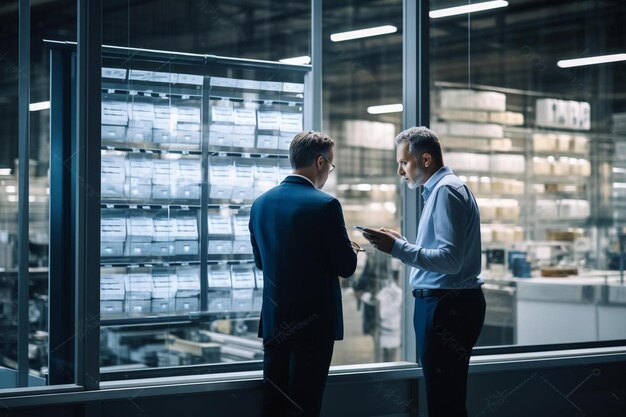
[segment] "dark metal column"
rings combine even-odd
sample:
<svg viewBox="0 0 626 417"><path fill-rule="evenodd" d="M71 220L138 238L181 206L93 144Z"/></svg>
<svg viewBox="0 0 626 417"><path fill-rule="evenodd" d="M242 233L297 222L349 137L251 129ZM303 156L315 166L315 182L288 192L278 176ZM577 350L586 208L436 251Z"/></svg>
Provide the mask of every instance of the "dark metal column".
<svg viewBox="0 0 626 417"><path fill-rule="evenodd" d="M19 4L19 32L18 115L19 161L18 184L18 311L18 327L17 350L18 364L17 387L28 387L28 372L29 368L28 353L29 329L28 311L29 293L29 178L30 156L29 106L30 102L30 0L21 0Z"/></svg>
<svg viewBox="0 0 626 417"><path fill-rule="evenodd" d="M49 355L48 362L49 370L48 383L52 385L74 383L74 360L72 339L75 333L73 303L75 293L72 276L72 266L71 222L72 218L71 191L71 122L73 89L71 84L72 64L70 51L64 50L52 49L50 55L50 201L49 227L50 233L49 258Z"/></svg>
<svg viewBox="0 0 626 417"><path fill-rule="evenodd" d="M75 205L76 213L76 234L74 238L77 245L74 253L76 265L76 334L75 338L76 360L76 383L88 389L98 389L100 376L99 368L100 300L100 171L101 117L100 111L101 67L102 9L101 0L78 0L77 89L76 128L77 135L76 170L73 180L77 189Z"/></svg>
<svg viewBox="0 0 626 417"><path fill-rule="evenodd" d="M322 0L311 0L311 59L312 71L305 74L305 86L306 84L305 97L304 129L322 130Z"/></svg>
<svg viewBox="0 0 626 417"><path fill-rule="evenodd" d="M200 312L208 312L208 223L209 177L208 175L210 162L209 147L210 118L209 103L209 92L210 88L209 77L204 77L202 100L202 119L204 122L202 128L201 157L202 175L201 186L199 234L200 266Z"/></svg>
<svg viewBox="0 0 626 417"><path fill-rule="evenodd" d="M429 126L430 111L429 48L429 1L403 0L403 129L415 126ZM416 238L419 215L421 211L421 187L417 190L411 190L403 185L402 192L402 232L410 241ZM409 285L409 277L411 268L405 266L405 280L403 326L404 337L403 352L403 360L416 361L416 348L412 321L414 305Z"/></svg>

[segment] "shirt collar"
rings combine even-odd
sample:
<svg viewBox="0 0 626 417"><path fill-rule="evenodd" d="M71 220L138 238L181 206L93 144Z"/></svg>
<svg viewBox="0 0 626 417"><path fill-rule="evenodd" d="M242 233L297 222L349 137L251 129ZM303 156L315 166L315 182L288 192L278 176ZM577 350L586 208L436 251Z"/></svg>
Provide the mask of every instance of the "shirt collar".
<svg viewBox="0 0 626 417"><path fill-rule="evenodd" d="M437 183L445 176L453 173L451 169L448 166L444 165L433 174L426 182L423 189L422 194L424 200L426 200L434 188Z"/></svg>
<svg viewBox="0 0 626 417"><path fill-rule="evenodd" d="M307 177L299 174L293 174L293 173L288 176L293 176L302 178L306 180L315 188L316 188L314 183Z"/></svg>

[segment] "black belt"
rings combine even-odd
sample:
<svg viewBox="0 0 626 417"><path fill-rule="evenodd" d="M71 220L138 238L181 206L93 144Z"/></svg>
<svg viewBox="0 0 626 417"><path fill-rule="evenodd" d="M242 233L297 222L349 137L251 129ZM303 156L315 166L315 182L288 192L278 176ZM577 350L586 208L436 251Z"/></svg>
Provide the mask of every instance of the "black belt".
<svg viewBox="0 0 626 417"><path fill-rule="evenodd" d="M414 298L435 297L443 297L452 294L452 295L457 294L473 291L480 290L480 287L476 288L458 289L413 289L412 294Z"/></svg>

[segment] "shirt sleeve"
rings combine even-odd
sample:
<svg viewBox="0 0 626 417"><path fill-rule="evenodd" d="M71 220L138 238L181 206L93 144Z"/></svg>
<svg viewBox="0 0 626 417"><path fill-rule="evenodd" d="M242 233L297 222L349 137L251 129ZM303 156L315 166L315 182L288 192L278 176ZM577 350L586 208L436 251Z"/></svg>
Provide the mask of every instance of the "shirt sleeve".
<svg viewBox="0 0 626 417"><path fill-rule="evenodd" d="M448 186L444 186L439 188L433 198L436 198L432 213L432 222L434 229L435 241L432 248L423 247L398 239L394 243L391 254L406 264L425 271L446 274L457 274L463 266L467 236L467 201L460 192Z"/></svg>

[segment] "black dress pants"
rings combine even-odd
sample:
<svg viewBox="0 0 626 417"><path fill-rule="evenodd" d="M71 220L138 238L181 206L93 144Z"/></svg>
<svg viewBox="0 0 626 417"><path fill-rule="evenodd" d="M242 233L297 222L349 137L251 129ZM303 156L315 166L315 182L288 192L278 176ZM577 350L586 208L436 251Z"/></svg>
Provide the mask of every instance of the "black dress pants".
<svg viewBox="0 0 626 417"><path fill-rule="evenodd" d="M414 323L418 355L424 374L429 417L467 417L466 398L469 358L481 331L485 315L485 301L483 291L479 288L466 290L449 290L444 295L419 297L415 298Z"/></svg>
<svg viewBox="0 0 626 417"><path fill-rule="evenodd" d="M263 364L264 382L263 417L319 417L323 394L333 351L334 339L305 341L284 341L267 343L264 348L264 359Z"/></svg>

